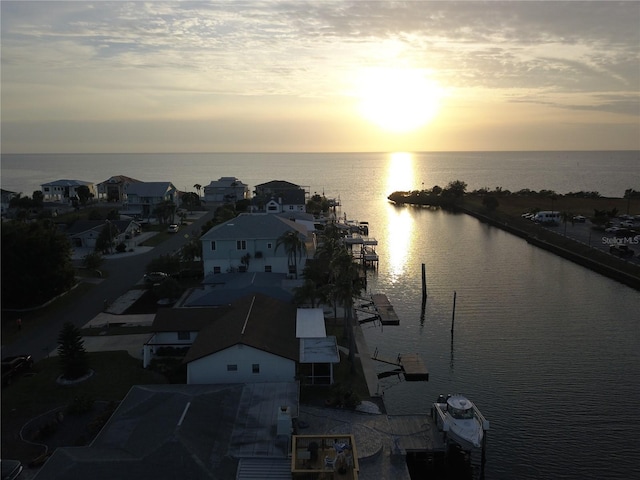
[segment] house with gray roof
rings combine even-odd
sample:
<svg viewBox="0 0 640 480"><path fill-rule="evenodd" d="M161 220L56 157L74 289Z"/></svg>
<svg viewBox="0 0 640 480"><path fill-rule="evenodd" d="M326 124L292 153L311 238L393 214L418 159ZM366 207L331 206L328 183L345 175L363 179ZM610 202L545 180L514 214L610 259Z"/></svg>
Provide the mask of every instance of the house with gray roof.
<svg viewBox="0 0 640 480"><path fill-rule="evenodd" d="M275 180L261 184L255 186L255 195L252 202L252 209L255 211L271 213L281 213L306 212L306 201L308 194L308 187L303 187L287 181L279 180Z"/></svg>
<svg viewBox="0 0 640 480"><path fill-rule="evenodd" d="M211 181L209 185L204 187L204 199L208 204L221 203L230 203L249 198L249 188L247 184L245 184L235 177L221 177L216 181Z"/></svg>
<svg viewBox="0 0 640 480"><path fill-rule="evenodd" d="M57 448L35 476L37 480L93 479L97 480L182 479L245 480L249 478L268 478L278 480L291 479L291 445L292 419L299 417L299 385L295 382L204 385L176 385L166 384L133 386L97 436L89 446Z"/></svg>
<svg viewBox="0 0 640 480"><path fill-rule="evenodd" d="M164 202L172 202L178 206L178 192L175 186L170 182L140 182L130 184L127 190L127 200L121 213L129 215L138 215L144 217L148 217L152 215L155 208L160 204Z"/></svg>
<svg viewBox="0 0 640 480"><path fill-rule="evenodd" d="M310 256L313 249L313 238L304 225L278 216L266 214L251 214L243 213L235 218L211 228L208 232L201 236L204 270L205 276L212 273L217 274L237 271L242 272L269 272L290 274L297 278L302 273L308 253ZM278 239L288 232L295 232L305 244L307 253L302 253L296 259L296 265L290 265L288 253L283 245L276 249Z"/></svg>
<svg viewBox="0 0 640 480"><path fill-rule="evenodd" d="M95 185L91 182L79 180L67 179L62 179L42 184L41 187L44 201L65 202L70 202L72 198L79 197L78 190L81 187L87 187L91 196L96 197L96 190Z"/></svg>
<svg viewBox="0 0 640 480"><path fill-rule="evenodd" d="M71 225L65 232L71 242L73 247L78 248L95 248L96 241L107 224L104 220L78 220ZM141 229L140 224L130 219L124 219L122 220L114 220L109 223L115 226L115 233L112 239L112 244L117 245L123 243L127 244L127 242L139 234Z"/></svg>
<svg viewBox="0 0 640 480"><path fill-rule="evenodd" d="M287 278L287 274L281 273L266 273L262 272L242 273L234 273L211 274L205 277L201 283L201 287L189 292L179 306L186 307L203 307L227 305L231 302L248 295L258 293L286 302L293 302L293 288L299 286L299 282Z"/></svg>

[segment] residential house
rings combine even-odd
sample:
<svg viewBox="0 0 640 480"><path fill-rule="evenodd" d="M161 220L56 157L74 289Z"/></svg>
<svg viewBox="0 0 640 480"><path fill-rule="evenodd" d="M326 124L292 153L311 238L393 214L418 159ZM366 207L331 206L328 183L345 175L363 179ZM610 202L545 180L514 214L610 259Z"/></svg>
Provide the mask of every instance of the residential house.
<svg viewBox="0 0 640 480"><path fill-rule="evenodd" d="M276 180L255 186L255 194L252 207L255 211L265 211L269 213L296 212L305 212L308 187L305 188L287 181Z"/></svg>
<svg viewBox="0 0 640 480"><path fill-rule="evenodd" d="M173 202L177 208L178 202L177 188L170 182L140 182L129 184L127 191L127 201L125 205L125 210L120 213L131 215L137 215L143 217L150 217L157 206L164 202Z"/></svg>
<svg viewBox="0 0 640 480"><path fill-rule="evenodd" d="M89 194L95 197L96 195L96 190L95 185L91 182L76 180L61 179L56 181L43 184L41 186L44 201L71 202L71 199L79 197L78 190L81 187L87 187L89 190Z"/></svg>
<svg viewBox="0 0 640 480"><path fill-rule="evenodd" d="M106 221L102 220L78 220L71 225L65 232L69 238L74 248L95 248L97 239L106 225ZM116 227L117 232L112 239L113 244L117 245L121 243L126 244L136 236L140 234L140 224L130 219L114 220L110 222Z"/></svg>
<svg viewBox="0 0 640 480"><path fill-rule="evenodd" d="M305 194L304 190L291 190L282 192L282 193L272 197L266 201L264 209L267 213L281 213L306 212L306 207Z"/></svg>
<svg viewBox="0 0 640 480"><path fill-rule="evenodd" d="M220 307L180 308L159 309L152 326L153 335L143 347L143 366L148 368L153 358L167 354L186 354L184 361L187 365L187 384L288 381L301 374L310 385L333 385L333 365L340 362L336 337L326 335L323 310L318 308L308 309L295 308L291 302L279 300L260 293L251 293Z"/></svg>
<svg viewBox="0 0 640 480"><path fill-rule="evenodd" d="M73 447L57 447L35 476L39 480L93 479L97 480L186 479L246 480L250 478L292 479L291 450L293 420L299 417L299 386L297 382L212 385L183 385L167 384L133 386L89 446Z"/></svg>
<svg viewBox="0 0 640 480"><path fill-rule="evenodd" d="M290 382L295 380L297 363L299 357L298 342L295 336L296 316L296 308L293 304L284 302L259 294L255 294L243 298L233 303L229 312L200 331L195 339L184 360L187 365L187 384L275 382Z"/></svg>
<svg viewBox="0 0 640 480"><path fill-rule="evenodd" d="M98 200L103 200L109 202L118 202L125 203L127 200L127 192L130 185L137 183L143 183L139 180L122 175L117 175L97 184L97 190Z"/></svg>
<svg viewBox="0 0 640 480"><path fill-rule="evenodd" d="M3 216L4 216L9 208L9 203L10 205L11 200L19 195L18 193L2 189L0 189L1 197L0 205L1 207L1 212Z"/></svg>
<svg viewBox="0 0 640 480"><path fill-rule="evenodd" d="M245 184L235 177L222 177L215 181L211 181L209 185L204 187L204 199L208 204L219 203L233 203L237 201L249 198L249 189L247 184Z"/></svg>
<svg viewBox="0 0 640 480"><path fill-rule="evenodd" d="M313 248L312 237L303 225L278 216L266 214L245 214L215 226L201 237L204 269L205 275L223 273L235 271L246 272L264 272L285 273L298 277L302 272L307 256ZM277 249L278 239L288 232L296 232L305 244L307 253L302 252L290 266L289 253L282 244Z"/></svg>

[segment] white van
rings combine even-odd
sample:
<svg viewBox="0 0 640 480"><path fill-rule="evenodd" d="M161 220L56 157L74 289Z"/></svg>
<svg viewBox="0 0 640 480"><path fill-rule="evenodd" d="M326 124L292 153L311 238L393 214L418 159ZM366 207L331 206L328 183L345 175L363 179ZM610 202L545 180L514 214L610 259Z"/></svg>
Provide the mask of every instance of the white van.
<svg viewBox="0 0 640 480"><path fill-rule="evenodd" d="M532 219L535 223L550 224L559 224L561 220L561 216L560 212L556 211L540 211L535 214Z"/></svg>

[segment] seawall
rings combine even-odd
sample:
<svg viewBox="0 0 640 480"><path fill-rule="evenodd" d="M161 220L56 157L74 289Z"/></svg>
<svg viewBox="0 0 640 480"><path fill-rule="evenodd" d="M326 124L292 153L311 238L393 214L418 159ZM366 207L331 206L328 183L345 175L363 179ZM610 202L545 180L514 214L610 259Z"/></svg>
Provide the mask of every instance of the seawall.
<svg viewBox="0 0 640 480"><path fill-rule="evenodd" d="M455 210L472 216L483 222L501 229L524 239L531 244L544 249L624 284L640 291L640 267L629 264L625 261L566 237L561 237L557 233L546 230L540 226L518 218L496 218L465 205L457 205Z"/></svg>

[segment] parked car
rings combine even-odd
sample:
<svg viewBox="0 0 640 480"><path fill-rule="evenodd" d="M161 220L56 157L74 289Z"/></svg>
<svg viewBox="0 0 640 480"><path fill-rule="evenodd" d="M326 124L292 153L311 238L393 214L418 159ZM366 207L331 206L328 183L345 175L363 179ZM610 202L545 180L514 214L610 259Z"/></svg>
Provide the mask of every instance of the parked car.
<svg viewBox="0 0 640 480"><path fill-rule="evenodd" d="M619 245L615 244L617 245L611 245L609 249L609 252L614 255L616 255L622 257L633 257L635 252L631 249L630 249L628 245Z"/></svg>
<svg viewBox="0 0 640 480"><path fill-rule="evenodd" d="M156 284L162 282L169 277L169 275L163 272L152 272L145 274L144 277L145 282L152 284Z"/></svg>
<svg viewBox="0 0 640 480"><path fill-rule="evenodd" d="M169 234L170 233L177 233L179 230L179 226L176 224L172 224L170 225L169 225L167 230Z"/></svg>
<svg viewBox="0 0 640 480"><path fill-rule="evenodd" d="M579 223L585 223L586 221L586 217L581 215L577 215L573 217L573 221Z"/></svg>
<svg viewBox="0 0 640 480"><path fill-rule="evenodd" d="M2 360L2 385L4 386L9 385L24 372L31 369L33 362L31 355L25 354L21 355L6 357Z"/></svg>
<svg viewBox="0 0 640 480"><path fill-rule="evenodd" d="M23 469L21 462L17 460L5 459L0 460L1 472L1 480L13 480L17 479L20 475Z"/></svg>

